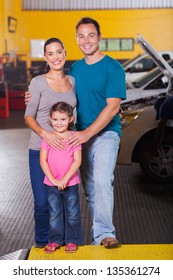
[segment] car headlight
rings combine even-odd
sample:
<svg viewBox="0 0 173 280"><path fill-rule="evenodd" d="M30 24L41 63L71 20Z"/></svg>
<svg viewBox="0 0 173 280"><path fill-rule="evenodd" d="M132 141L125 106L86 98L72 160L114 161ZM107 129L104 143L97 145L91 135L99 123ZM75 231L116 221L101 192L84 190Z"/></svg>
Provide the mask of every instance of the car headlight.
<svg viewBox="0 0 173 280"><path fill-rule="evenodd" d="M136 110L127 110L120 113L120 117L122 128L122 129L128 126L135 120L136 120L143 111L145 109L138 109Z"/></svg>

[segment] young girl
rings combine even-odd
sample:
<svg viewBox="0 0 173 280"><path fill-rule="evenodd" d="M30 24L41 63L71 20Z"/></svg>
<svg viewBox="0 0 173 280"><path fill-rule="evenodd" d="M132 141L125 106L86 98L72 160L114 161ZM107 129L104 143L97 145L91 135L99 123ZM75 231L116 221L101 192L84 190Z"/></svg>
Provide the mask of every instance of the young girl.
<svg viewBox="0 0 173 280"><path fill-rule="evenodd" d="M41 145L40 156L40 163L45 175L44 183L47 185L48 194L49 212L50 217L49 222L49 242L44 251L47 253L52 253L62 245L66 244L65 251L69 253L77 251L77 245L83 244L82 235L82 230L80 212L80 207L78 190L80 179L79 180L78 170L81 163L81 145L75 147L71 147L66 144L66 139L74 133L70 128L74 121L73 108L68 104L64 102L59 102L52 106L50 114L50 121L55 133L59 135L66 146L66 149L60 150L61 149L56 149L48 144L43 140Z"/></svg>

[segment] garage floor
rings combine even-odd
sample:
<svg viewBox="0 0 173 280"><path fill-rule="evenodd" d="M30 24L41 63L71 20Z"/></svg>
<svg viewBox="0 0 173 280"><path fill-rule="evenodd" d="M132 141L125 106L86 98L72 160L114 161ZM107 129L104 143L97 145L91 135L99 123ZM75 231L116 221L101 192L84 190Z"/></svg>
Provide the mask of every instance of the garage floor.
<svg viewBox="0 0 173 280"><path fill-rule="evenodd" d="M27 148L30 131L24 124L22 111L14 112L10 112L10 118L6 119L0 119L0 215L0 259L8 259L4 256L14 252L18 252L17 258L21 258L21 252L26 252L24 259L34 244L33 199L30 184L28 168L28 153ZM172 244L173 240L173 189L171 184L161 186L147 181L143 176L137 164L130 166L117 166L115 173L115 209L113 218L116 226L117 233L117 237L121 245L154 244ZM82 218L84 233L84 237L86 245L90 245L90 233L91 223L87 206L83 192L81 187L80 193ZM170 245L169 254L173 258L173 250L171 245Z"/></svg>

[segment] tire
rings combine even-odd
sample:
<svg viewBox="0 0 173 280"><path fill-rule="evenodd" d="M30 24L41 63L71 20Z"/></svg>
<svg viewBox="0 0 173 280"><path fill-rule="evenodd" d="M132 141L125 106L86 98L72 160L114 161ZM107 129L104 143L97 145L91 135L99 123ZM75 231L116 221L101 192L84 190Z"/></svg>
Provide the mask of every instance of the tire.
<svg viewBox="0 0 173 280"><path fill-rule="evenodd" d="M162 143L158 149L156 154L154 157L146 156L148 154L149 156L149 148L151 144L151 139L147 141L144 143L140 153L139 160L140 167L144 175L149 179L159 183L167 183L173 181L173 140L171 135L166 135Z"/></svg>

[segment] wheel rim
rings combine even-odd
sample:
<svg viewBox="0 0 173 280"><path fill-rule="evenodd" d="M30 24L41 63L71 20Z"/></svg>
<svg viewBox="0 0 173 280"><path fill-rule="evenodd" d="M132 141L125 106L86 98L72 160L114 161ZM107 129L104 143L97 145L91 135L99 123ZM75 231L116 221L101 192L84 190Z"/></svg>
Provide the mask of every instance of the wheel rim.
<svg viewBox="0 0 173 280"><path fill-rule="evenodd" d="M168 178L173 177L173 147L169 145L161 145L158 150L156 156L149 160L149 167L152 172L157 176L163 178Z"/></svg>

